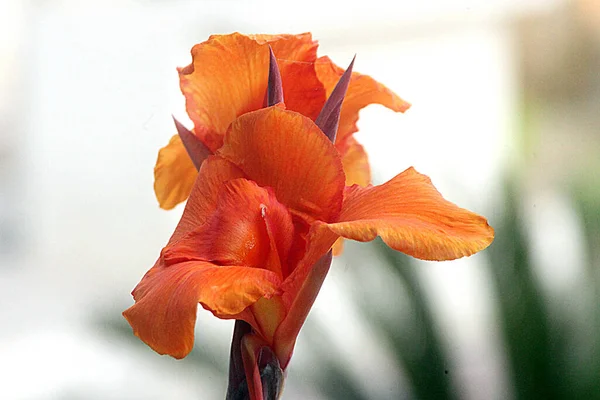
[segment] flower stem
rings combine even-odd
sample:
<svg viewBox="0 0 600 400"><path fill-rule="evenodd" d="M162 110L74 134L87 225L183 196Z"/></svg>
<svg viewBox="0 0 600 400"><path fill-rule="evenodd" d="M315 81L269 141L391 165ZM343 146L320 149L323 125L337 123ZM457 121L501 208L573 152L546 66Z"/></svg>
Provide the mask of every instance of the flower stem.
<svg viewBox="0 0 600 400"><path fill-rule="evenodd" d="M246 321L236 320L232 340L230 355L229 382L226 398L226 400L278 400L282 392L284 381L284 373L280 366L279 361L272 351L268 346L256 347L256 352L252 349L244 348L244 343L253 342L243 339L256 338L253 334L251 326ZM262 392L262 398L253 397L249 388L246 371L244 367L244 351L246 351L246 362L256 363L257 368L260 373L260 383L254 380L253 388L259 385L258 392ZM252 354L248 357L249 349ZM254 379L251 375L250 379Z"/></svg>

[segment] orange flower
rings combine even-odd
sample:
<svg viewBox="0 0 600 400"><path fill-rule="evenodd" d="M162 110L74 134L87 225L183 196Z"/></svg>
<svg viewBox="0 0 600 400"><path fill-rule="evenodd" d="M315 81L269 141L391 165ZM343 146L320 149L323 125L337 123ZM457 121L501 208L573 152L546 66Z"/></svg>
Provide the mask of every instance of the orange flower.
<svg viewBox="0 0 600 400"><path fill-rule="evenodd" d="M429 260L448 260L470 255L487 247L493 239L493 230L484 218L443 199L427 177L410 168L381 186L346 186L343 159L333 143L310 118L279 105L244 114L233 121L215 152L203 162L178 226L157 261L134 290L135 304L123 313L137 336L159 353L184 358L193 348L197 303L220 318L242 320L251 325L253 331L242 338L242 350L251 399L263 399L257 360L261 348L270 348L284 370L289 363L297 335L328 271L331 257L329 250L339 237L368 242L379 236L392 248L418 258ZM238 39L250 43L249 39L239 35Z"/></svg>
<svg viewBox="0 0 600 400"><path fill-rule="evenodd" d="M286 109L296 111L314 121L343 73L328 57L317 58L317 43L313 41L310 33L295 35L244 35L236 33L228 35L215 35L192 48L192 64L179 70L181 90L185 96L187 112L194 125L192 132L204 145L209 152L213 153L221 147L225 133L234 119L245 113L265 107L265 92L267 88L270 45L278 61L280 70ZM366 75L353 73L343 105L335 145L341 155L348 186L356 183L364 187L370 183L369 165L363 148L352 136L357 130L358 111L369 104L376 103L396 111L405 111L410 105L385 87ZM170 209L188 198L197 172L180 139L176 134L167 146L160 150L155 169L155 192L160 205L163 209Z"/></svg>
<svg viewBox="0 0 600 400"><path fill-rule="evenodd" d="M444 200L427 178L410 168L381 186L347 185L368 178L368 164L364 152L352 137L358 109L364 105L356 89L354 98L345 98L348 88L357 77L352 71L353 61L345 73L328 64L337 82L319 78L327 86L327 98L311 116L286 109L287 104L295 104L308 110L314 105L303 82L310 82L310 74L320 69L324 63L290 63L281 70L300 68L292 80L280 72L273 48L270 52L262 103L258 110L244 113L227 124L224 135L218 134L219 114L196 113L202 123L195 122L195 134L176 122L179 135L160 154L179 169L181 159L186 159L199 171L180 222L156 263L132 292L136 303L123 313L138 336L159 353L182 358L193 348L196 311L198 303L218 317L237 320L232 345L229 390L235 393L242 388L252 400L262 399L264 390L278 392L298 334L327 274L331 261L331 248L345 238L368 242L379 235L392 248L421 259L444 260L470 255L488 246L493 239L493 231L484 218ZM282 37L230 35L249 46L260 46L266 42L285 50ZM249 94L243 84L238 82L223 93L240 88L237 100ZM202 89L194 87L192 104L203 104ZM302 95L282 103L286 87ZM266 370L279 371L262 386ZM296 46L292 59L307 48ZM193 179L192 175L182 177L181 184ZM250 87L256 83L249 78Z"/></svg>

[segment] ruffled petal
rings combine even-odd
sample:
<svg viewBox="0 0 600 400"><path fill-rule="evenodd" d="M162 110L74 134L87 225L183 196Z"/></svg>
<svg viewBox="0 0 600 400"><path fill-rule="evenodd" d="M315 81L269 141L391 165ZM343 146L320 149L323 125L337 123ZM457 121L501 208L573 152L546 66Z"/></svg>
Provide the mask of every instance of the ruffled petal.
<svg viewBox="0 0 600 400"><path fill-rule="evenodd" d="M317 58L317 53L318 43L312 39L312 34L308 32L294 35L290 34L280 34L276 35L260 34L252 34L247 36L254 41L261 45L267 44L270 45L277 58L287 60L291 60L307 62L314 62Z"/></svg>
<svg viewBox="0 0 600 400"><path fill-rule="evenodd" d="M224 145L217 153L237 165L248 177L264 187L272 187L278 200L289 208L310 218L333 222L337 218L341 205L345 179L340 158L336 149L310 119L294 112L273 107L242 115L232 125L226 136Z"/></svg>
<svg viewBox="0 0 600 400"><path fill-rule="evenodd" d="M240 178L224 183L219 193L217 208L209 219L197 229L188 233L174 244L164 249L162 255L165 266L182 262L196 260L208 261L220 265L241 265L269 269L282 278L281 256L285 261L293 240L294 228L291 215L283 205L279 203L271 191L260 187L253 182Z"/></svg>
<svg viewBox="0 0 600 400"><path fill-rule="evenodd" d="M245 177L242 171L228 161L216 156L209 156L203 163L201 167L180 221L169 242L169 245L175 242L190 232L193 231L205 223L217 208L219 192L224 183L233 179Z"/></svg>
<svg viewBox="0 0 600 400"><path fill-rule="evenodd" d="M263 269L235 266L218 266L202 261L180 263L169 267L156 266L149 271L132 293L136 303L123 313L138 337L160 354L167 354L177 358L183 358L191 351L194 341L194 329L198 302L202 303L205 308L212 310L222 316L237 314L263 297L270 297L276 293L281 282L274 272Z"/></svg>
<svg viewBox="0 0 600 400"><path fill-rule="evenodd" d="M356 184L362 187L365 187L371 183L371 175L368 157L362 145L359 144L354 137L351 136L347 138L344 154L342 152L342 162L346 179L346 186L351 186Z"/></svg>
<svg viewBox="0 0 600 400"><path fill-rule="evenodd" d="M445 200L432 184L428 177L417 172L412 167L381 186L363 188L355 186L347 188L342 211L339 218L339 222L325 225L333 232L346 238L364 242L372 240L377 236L381 236L385 243L394 249L420 259L431 260L449 260L471 255L487 247L493 241L494 233L485 218Z"/></svg>
<svg viewBox="0 0 600 400"><path fill-rule="evenodd" d="M281 73L285 104L287 109L299 112L315 121L325 101L326 96L325 88L318 78L314 64L317 58L317 42L313 41L310 32L296 35L249 35L260 44L266 43L271 46L278 62L279 68Z"/></svg>
<svg viewBox="0 0 600 400"><path fill-rule="evenodd" d="M351 80L349 86L342 108L336 142L342 142L350 135L358 130L356 123L358 120L358 112L364 107L370 104L380 104L396 112L403 112L409 108L410 104L403 100L390 90L370 77L354 72ZM343 74L344 70L336 65L326 56L319 58L315 64L317 75L319 79L326 88L327 96L329 96L335 87L338 81Z"/></svg>
<svg viewBox="0 0 600 400"><path fill-rule="evenodd" d="M319 105L310 103L313 99L324 99L325 90L317 78L312 63L316 58L317 43L313 42L310 34L294 35L263 35L247 36L237 33L227 35L213 35L206 41L197 45L192 48L193 63L179 70L181 89L186 98L186 109L195 126L195 133L207 146L213 152L221 146L223 137L230 123L237 117L247 112L262 108L267 87L269 67L269 44L278 60L281 74L285 100L289 107L312 114Z"/></svg>
<svg viewBox="0 0 600 400"><path fill-rule="evenodd" d="M171 209L188 198L197 175L197 172L183 145L179 136L174 134L167 146L163 147L159 152L157 161L154 170L154 174L155 178L154 187L155 194L161 208L166 209Z"/></svg>
<svg viewBox="0 0 600 400"><path fill-rule="evenodd" d="M220 147L223 135L232 121L239 115L262 107L267 84L269 65L269 55L268 46L260 44L246 36L235 33L230 35L213 35L208 40L193 47L191 52L193 60L192 64L179 70L181 89L186 99L186 109L195 126L195 133L213 152Z"/></svg>

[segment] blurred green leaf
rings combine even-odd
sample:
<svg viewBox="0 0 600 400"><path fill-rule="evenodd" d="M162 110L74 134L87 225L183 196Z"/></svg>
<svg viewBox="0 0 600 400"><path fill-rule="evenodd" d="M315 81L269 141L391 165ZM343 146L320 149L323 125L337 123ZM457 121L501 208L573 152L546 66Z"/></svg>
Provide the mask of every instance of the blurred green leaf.
<svg viewBox="0 0 600 400"><path fill-rule="evenodd" d="M528 244L521 224L523 220L519 210L518 195L513 186L507 186L504 204L505 208L504 216L496 227L496 236L494 242L488 250L488 254L491 260L490 271L498 294L500 323L504 336L507 355L511 368L509 372L514 384L515 398L520 399L558 399L565 398L564 376L568 372L564 370L565 364L558 351L561 340L557 332L553 332L546 304L533 274Z"/></svg>
<svg viewBox="0 0 600 400"><path fill-rule="evenodd" d="M364 320L385 342L381 345L391 350L392 356L403 369L411 388L398 387L404 392L395 394L388 398L405 398L411 394L418 399L455 399L456 395L452 390L447 358L427 296L410 258L387 247L381 240L378 239L371 243L356 244L360 250L355 251L355 244L347 243L344 260L348 265L349 274L354 278L353 287L358 292L353 296Z"/></svg>

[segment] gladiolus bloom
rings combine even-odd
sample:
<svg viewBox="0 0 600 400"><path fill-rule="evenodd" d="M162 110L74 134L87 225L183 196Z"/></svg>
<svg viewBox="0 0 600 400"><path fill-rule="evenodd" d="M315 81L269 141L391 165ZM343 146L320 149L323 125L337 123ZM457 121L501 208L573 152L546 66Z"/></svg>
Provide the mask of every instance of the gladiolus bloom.
<svg viewBox="0 0 600 400"><path fill-rule="evenodd" d="M213 153L221 147L225 133L234 119L245 113L265 107L265 95L269 63L268 48L271 47L279 64L286 109L299 112L314 121L344 71L336 65L326 56L317 58L317 44L308 33L297 35L244 35L235 33L228 35L213 35L208 40L193 47L192 52L193 61L189 66L179 69L180 85L186 100L186 110L194 125L193 134ZM410 105L384 86L368 76L354 72L343 104L335 146L341 155L348 186L356 183L364 187L370 183L370 172L366 152L351 134L357 132L358 111L369 104L380 104L394 111L405 111ZM174 136L166 147L160 150L155 169L155 192L161 208L168 209L187 199L197 173L178 136Z"/></svg>

